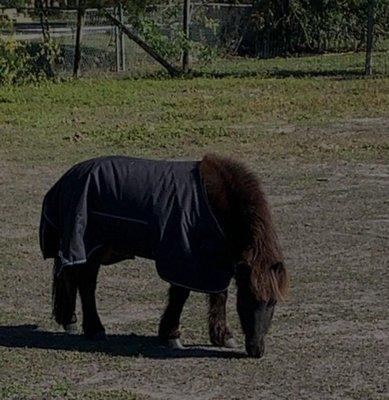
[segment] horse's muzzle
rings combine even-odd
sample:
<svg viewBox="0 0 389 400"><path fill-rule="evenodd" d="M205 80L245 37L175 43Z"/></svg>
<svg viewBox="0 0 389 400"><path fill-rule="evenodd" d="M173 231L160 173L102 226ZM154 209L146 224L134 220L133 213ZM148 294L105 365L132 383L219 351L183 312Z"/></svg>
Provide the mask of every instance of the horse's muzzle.
<svg viewBox="0 0 389 400"><path fill-rule="evenodd" d="M265 350L265 346L264 341L259 342L261 343L254 343L252 342L246 343L246 349L247 353L250 357L261 358L264 354Z"/></svg>

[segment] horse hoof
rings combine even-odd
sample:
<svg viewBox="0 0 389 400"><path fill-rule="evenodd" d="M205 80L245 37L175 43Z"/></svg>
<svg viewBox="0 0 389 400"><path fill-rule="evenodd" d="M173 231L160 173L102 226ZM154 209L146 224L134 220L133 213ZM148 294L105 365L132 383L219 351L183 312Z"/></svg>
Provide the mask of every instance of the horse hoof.
<svg viewBox="0 0 389 400"><path fill-rule="evenodd" d="M71 335L75 335L78 334L78 330L77 325L76 323L72 323L68 324L63 326L63 327L66 333Z"/></svg>
<svg viewBox="0 0 389 400"><path fill-rule="evenodd" d="M184 347L181 343L180 339L169 339L167 345L169 348L174 349L183 350L184 348Z"/></svg>
<svg viewBox="0 0 389 400"><path fill-rule="evenodd" d="M225 345L226 348L236 348L237 346L237 344L234 338L230 338L226 340Z"/></svg>
<svg viewBox="0 0 389 400"><path fill-rule="evenodd" d="M85 334L86 339L95 342L99 342L106 341L107 339L105 332L106 331L101 331L96 333L90 334Z"/></svg>

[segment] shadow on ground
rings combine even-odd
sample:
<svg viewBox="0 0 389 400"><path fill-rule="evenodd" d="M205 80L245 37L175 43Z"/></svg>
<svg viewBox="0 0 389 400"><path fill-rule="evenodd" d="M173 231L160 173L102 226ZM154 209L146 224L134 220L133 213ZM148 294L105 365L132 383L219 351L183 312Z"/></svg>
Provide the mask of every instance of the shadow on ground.
<svg viewBox="0 0 389 400"><path fill-rule="evenodd" d="M279 69L273 70L266 71L262 70L254 71L256 70L239 71L217 72L193 71L191 76L194 77L217 78L226 78L230 77L239 78L259 77L268 78L281 78L281 79L293 77L294 78L302 78L325 77L337 80L349 80L364 77L362 71L339 69L334 69L326 71L324 70L296 70Z"/></svg>
<svg viewBox="0 0 389 400"><path fill-rule="evenodd" d="M256 77L265 79L268 78L282 79L289 78L326 78L338 81L359 79L365 77L363 70L352 68L350 69L310 70L299 70L287 69L265 70L261 69L255 70L227 71L203 71L194 69L187 75L183 75L180 77L184 79L203 78L213 78L217 79L230 78L247 78ZM159 71L140 75L123 76L121 79L126 80L151 79L171 79L167 73ZM380 76L385 76L385 73L375 72L375 75ZM115 78L118 79L117 75Z"/></svg>
<svg viewBox="0 0 389 400"><path fill-rule="evenodd" d="M49 349L67 351L90 352L104 353L115 356L141 356L154 359L185 358L241 358L246 356L241 352L237 351L227 351L222 349L208 348L204 345L194 346L188 346L183 350L177 350L169 349L160 345L157 337L132 334L126 335L107 335L107 341L95 342L88 341L81 335L69 335L65 333L49 332L39 330L37 325L20 325L16 326L0 326L0 346L11 348L26 348Z"/></svg>

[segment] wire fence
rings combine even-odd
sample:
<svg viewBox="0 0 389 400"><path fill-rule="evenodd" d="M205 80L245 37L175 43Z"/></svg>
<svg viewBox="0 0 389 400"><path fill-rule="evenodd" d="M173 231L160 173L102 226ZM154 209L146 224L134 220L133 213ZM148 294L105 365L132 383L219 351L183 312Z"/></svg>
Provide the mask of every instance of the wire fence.
<svg viewBox="0 0 389 400"><path fill-rule="evenodd" d="M108 21L96 10L86 10L85 19L85 25L82 34L82 69L86 74L91 73L107 72L113 70L116 62L114 37L114 29ZM61 48L61 61L57 66L58 72L62 74L68 74L72 73L73 69L75 49L77 14L77 10L60 10L56 11L51 11L47 16L49 22L51 38Z"/></svg>
<svg viewBox="0 0 389 400"><path fill-rule="evenodd" d="M335 35L330 49L338 54L324 54L313 57L300 56L290 58L286 57L288 44L285 39L269 34L257 38L252 47L254 54L250 58L242 57L242 49L247 38L247 25L252 12L252 5L237 5L192 3L190 18L190 55L191 69L197 73L212 74L271 74L326 73L330 74L359 73L364 69L364 54L359 45L359 53L344 50L358 47L351 43L345 43L342 34ZM123 34L122 50L118 45L121 33L103 13L96 9L86 9L82 32L81 51L81 69L83 75L92 75L122 73L132 76L145 76L164 72L163 67L133 41ZM144 17L142 28L134 24L130 14L125 15L123 23L140 36L179 69L181 65L182 10L173 5L150 7ZM61 57L55 68L58 75L70 75L73 71L75 49L77 18L77 10L56 8L44 10L51 39L60 47ZM1 38L34 42L43 41L40 10L28 9L19 11L2 9L0 13ZM374 73L389 75L389 39L381 43L374 55ZM114 13L113 8L107 11Z"/></svg>
<svg viewBox="0 0 389 400"><path fill-rule="evenodd" d="M81 67L83 75L94 75L114 73L118 71L116 42L118 35L117 30L107 18L97 9L86 9L85 14L85 19L82 31L81 54ZM44 12L49 27L50 39L60 47L60 61L55 64L55 72L60 75L71 75L73 71L75 51L77 16L77 10L65 9L49 9ZM29 9L19 13L13 10L13 14L7 14L15 18L15 22L1 32L1 39L34 42L43 42L40 11L33 9ZM131 75L145 75L162 71L162 67L137 45L126 37L124 37L124 48L126 64L124 70Z"/></svg>

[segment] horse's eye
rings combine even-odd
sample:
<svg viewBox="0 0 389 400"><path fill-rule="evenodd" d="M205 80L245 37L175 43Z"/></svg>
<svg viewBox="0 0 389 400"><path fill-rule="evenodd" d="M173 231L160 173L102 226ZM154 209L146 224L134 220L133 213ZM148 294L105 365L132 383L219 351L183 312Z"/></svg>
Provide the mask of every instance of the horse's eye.
<svg viewBox="0 0 389 400"><path fill-rule="evenodd" d="M275 306L277 302L275 301L277 300L271 299L270 299L267 304L267 306L268 308L273 307Z"/></svg>

